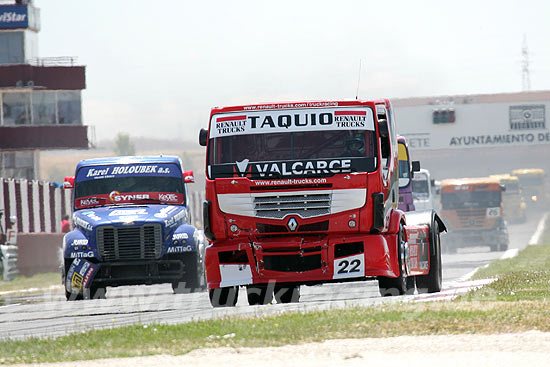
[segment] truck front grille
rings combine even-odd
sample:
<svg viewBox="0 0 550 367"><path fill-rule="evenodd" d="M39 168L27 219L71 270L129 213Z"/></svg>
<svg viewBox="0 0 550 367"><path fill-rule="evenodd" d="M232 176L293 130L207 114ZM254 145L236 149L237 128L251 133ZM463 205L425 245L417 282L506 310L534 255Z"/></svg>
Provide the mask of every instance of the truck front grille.
<svg viewBox="0 0 550 367"><path fill-rule="evenodd" d="M126 227L102 226L97 228L97 242L99 253L104 261L156 259L160 257L162 240L161 228L161 224L147 224L142 226Z"/></svg>
<svg viewBox="0 0 550 367"><path fill-rule="evenodd" d="M275 196L258 196L253 199L254 210L257 217L281 219L290 214L298 215L303 218L313 217L323 215L330 214L331 204L331 194L322 193L322 194L279 195Z"/></svg>
<svg viewBox="0 0 550 367"><path fill-rule="evenodd" d="M487 226L486 212L487 208L466 208L462 209L457 209L456 212L461 228L482 228Z"/></svg>
<svg viewBox="0 0 550 367"><path fill-rule="evenodd" d="M315 254L307 256L297 255L292 254L290 255L264 255L263 259L264 261L264 269L283 272L304 272L319 269L322 267L322 259L321 254Z"/></svg>

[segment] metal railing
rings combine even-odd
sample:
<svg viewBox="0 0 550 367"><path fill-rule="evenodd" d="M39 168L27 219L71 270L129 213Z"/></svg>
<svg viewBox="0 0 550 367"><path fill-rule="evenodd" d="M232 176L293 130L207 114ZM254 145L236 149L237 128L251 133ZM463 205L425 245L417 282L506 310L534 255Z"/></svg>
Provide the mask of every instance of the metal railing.
<svg viewBox="0 0 550 367"><path fill-rule="evenodd" d="M59 56L61 57L56 57L34 58L28 59L27 62L29 65L38 66L74 66L78 65L77 62L77 57L71 56Z"/></svg>

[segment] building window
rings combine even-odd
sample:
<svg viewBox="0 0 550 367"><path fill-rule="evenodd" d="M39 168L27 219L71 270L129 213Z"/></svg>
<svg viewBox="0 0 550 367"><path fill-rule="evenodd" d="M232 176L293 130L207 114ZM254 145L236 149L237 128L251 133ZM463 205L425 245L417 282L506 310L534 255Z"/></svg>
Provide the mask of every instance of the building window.
<svg viewBox="0 0 550 367"><path fill-rule="evenodd" d="M33 116L33 124L37 125L48 124L54 124L57 122L56 111L56 97L55 92L45 92L33 92L32 96Z"/></svg>
<svg viewBox="0 0 550 367"><path fill-rule="evenodd" d="M68 91L66 92L58 92L57 96L58 100L58 106L59 124L82 124L81 113L81 100L80 91Z"/></svg>
<svg viewBox="0 0 550 367"><path fill-rule="evenodd" d="M31 114L30 93L3 93L3 121L4 125L16 125L31 124Z"/></svg>
<svg viewBox="0 0 550 367"><path fill-rule="evenodd" d="M15 151L13 152L8 152L0 153L0 176L5 177L32 179L37 179L34 175L34 168L35 156L33 151Z"/></svg>
<svg viewBox="0 0 550 367"><path fill-rule="evenodd" d="M25 59L24 50L23 45L25 44L24 39L24 32L14 31L16 32L10 32L0 33L0 64L17 64L24 63Z"/></svg>

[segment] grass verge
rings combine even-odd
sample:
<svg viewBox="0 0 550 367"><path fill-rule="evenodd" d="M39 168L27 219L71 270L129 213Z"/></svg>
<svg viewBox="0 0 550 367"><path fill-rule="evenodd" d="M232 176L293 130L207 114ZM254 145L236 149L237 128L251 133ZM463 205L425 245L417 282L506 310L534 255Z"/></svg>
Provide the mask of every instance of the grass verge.
<svg viewBox="0 0 550 367"><path fill-rule="evenodd" d="M354 308L306 313L293 313L261 318L230 318L210 321L194 322L178 325L160 325L134 326L90 332L46 340L8 341L0 343L0 364L67 361L89 359L139 356L159 354L183 354L198 348L279 346L341 338L385 337L403 335L481 333L487 334L533 330L550 331L550 307L545 303L529 301L515 302L456 302L394 305L377 308Z"/></svg>
<svg viewBox="0 0 550 367"><path fill-rule="evenodd" d="M61 285L61 274L58 272L52 272L50 273L44 273L38 274L28 277L20 276L13 280L9 281L0 280L0 292L11 291L23 290L33 288L47 288L54 285Z"/></svg>
<svg viewBox="0 0 550 367"><path fill-rule="evenodd" d="M103 358L126 357L160 354L183 354L198 348L276 346L320 341L339 338L387 337L401 335L456 334L480 333L485 334L516 332L535 330L550 332L550 240L547 232L545 245L528 247L515 258L498 261L476 274L477 278L498 276L498 280L489 285L451 302L439 302L389 305L373 308L353 308L303 313L293 313L257 318L242 318L236 317L174 325L138 325L107 330L100 330L51 339L31 339L23 341L0 341L0 364L68 361Z"/></svg>

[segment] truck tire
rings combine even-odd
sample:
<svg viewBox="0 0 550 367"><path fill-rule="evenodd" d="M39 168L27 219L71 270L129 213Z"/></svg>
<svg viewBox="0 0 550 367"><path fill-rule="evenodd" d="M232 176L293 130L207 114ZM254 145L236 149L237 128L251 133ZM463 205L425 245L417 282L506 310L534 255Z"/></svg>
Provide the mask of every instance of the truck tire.
<svg viewBox="0 0 550 367"><path fill-rule="evenodd" d="M442 275L441 252L441 248L439 227L437 221L434 221L431 228L431 238L434 252L430 248L430 267L428 275L416 276L416 286L418 293L431 293L440 292L442 287Z"/></svg>
<svg viewBox="0 0 550 367"><path fill-rule="evenodd" d="M247 297L249 305L263 305L271 303L273 299L273 295L272 288L269 287L268 284L263 284L261 285L251 285L246 288L247 293Z"/></svg>
<svg viewBox="0 0 550 367"><path fill-rule="evenodd" d="M191 293L200 291L204 289L202 284L203 274L203 269L202 265L198 262L198 253L187 253L186 256L183 256L179 259L182 261L184 268L184 272L183 276L179 280L172 283L172 287L174 294L178 294Z"/></svg>
<svg viewBox="0 0 550 367"><path fill-rule="evenodd" d="M69 301L83 300L84 299L83 294L77 293L73 293L68 290L67 291L66 282L66 275L71 265L72 261L73 260L64 259L64 266L62 270L62 280L65 291L66 300Z"/></svg>
<svg viewBox="0 0 550 367"><path fill-rule="evenodd" d="M274 291L274 295L277 303L298 303L300 298L300 285L275 285Z"/></svg>
<svg viewBox="0 0 550 367"><path fill-rule="evenodd" d="M209 292L209 297L212 307L233 307L236 305L238 298L238 294L239 290L237 286L232 287L226 287L210 289Z"/></svg>
<svg viewBox="0 0 550 367"><path fill-rule="evenodd" d="M65 292L66 300L68 301L72 301L83 300L84 298L82 294L78 293L72 293L68 291L65 288Z"/></svg>
<svg viewBox="0 0 550 367"><path fill-rule="evenodd" d="M399 275L397 278L379 277L378 279L380 295L384 297L389 296L394 296L414 293L415 285L415 281L414 277L407 277L403 276L403 264L404 238L404 230L401 224L398 235L398 249Z"/></svg>

